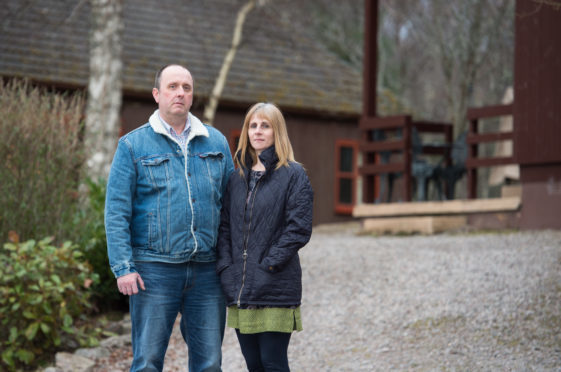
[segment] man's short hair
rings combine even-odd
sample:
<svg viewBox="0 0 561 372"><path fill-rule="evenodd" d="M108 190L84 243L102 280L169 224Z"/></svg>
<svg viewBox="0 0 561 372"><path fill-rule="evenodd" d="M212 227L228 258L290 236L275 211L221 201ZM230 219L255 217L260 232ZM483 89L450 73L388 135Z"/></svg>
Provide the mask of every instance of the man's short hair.
<svg viewBox="0 0 561 372"><path fill-rule="evenodd" d="M159 90L160 89L161 77L162 74L165 69L171 66L178 66L188 71L188 69L184 66L180 64L174 63L170 64L165 65L158 70L156 74L154 84L154 88L158 89Z"/></svg>

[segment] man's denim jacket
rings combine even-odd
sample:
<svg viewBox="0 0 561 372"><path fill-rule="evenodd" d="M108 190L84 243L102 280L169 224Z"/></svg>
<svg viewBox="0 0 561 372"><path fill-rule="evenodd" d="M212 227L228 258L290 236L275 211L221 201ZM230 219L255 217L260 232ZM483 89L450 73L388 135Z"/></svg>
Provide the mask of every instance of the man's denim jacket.
<svg viewBox="0 0 561 372"><path fill-rule="evenodd" d="M167 132L156 111L150 118L148 123L127 134L120 139L112 164L107 187L105 218L108 252L111 269L116 277L135 272L134 261L153 261L175 263L191 261L202 262L213 262L216 258L215 251L223 193L233 169L233 164L227 141L218 130L204 125L193 115L189 113L191 129L188 139L187 153L183 154L179 144Z"/></svg>

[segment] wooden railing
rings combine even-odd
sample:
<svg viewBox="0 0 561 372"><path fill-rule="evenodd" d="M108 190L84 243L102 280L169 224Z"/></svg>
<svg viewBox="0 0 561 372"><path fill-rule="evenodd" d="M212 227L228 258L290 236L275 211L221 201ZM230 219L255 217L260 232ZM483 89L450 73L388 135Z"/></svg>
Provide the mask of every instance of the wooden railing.
<svg viewBox="0 0 561 372"><path fill-rule="evenodd" d="M363 165L359 168L359 172L363 177L363 199L365 203L374 203L376 195L379 189L379 182L375 182L381 174L396 173L402 173L404 179L402 193L403 201L412 201L412 176L411 172L412 160L412 128L416 128L420 135L424 133L439 133L445 135L442 143L446 146L422 145L422 154L439 155L446 157L445 163L449 163L449 147L452 142L452 125L448 124L419 121L413 121L410 115L401 115L386 117L366 117L361 120L359 126L361 134L360 150L363 154ZM373 138L372 131L387 131L389 130L400 130L401 138L375 140ZM382 161L382 153L402 153L401 161L394 162L390 161L386 162Z"/></svg>
<svg viewBox="0 0 561 372"><path fill-rule="evenodd" d="M513 105L509 105L499 105L468 109L467 114L467 118L469 121L469 128L466 141L468 145L468 156L466 162L467 176L468 198L473 199L477 197L477 168L512 164L516 163L514 155L503 157L498 157L478 158L478 146L479 144L513 139L513 132L479 133L479 120L487 118L512 115Z"/></svg>

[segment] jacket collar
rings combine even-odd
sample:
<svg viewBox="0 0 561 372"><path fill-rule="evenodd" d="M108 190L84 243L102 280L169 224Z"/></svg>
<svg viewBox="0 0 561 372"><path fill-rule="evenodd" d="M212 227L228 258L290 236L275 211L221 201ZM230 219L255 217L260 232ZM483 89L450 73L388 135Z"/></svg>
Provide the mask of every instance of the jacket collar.
<svg viewBox="0 0 561 372"><path fill-rule="evenodd" d="M261 152L263 153L259 155L260 162L261 161L265 167L267 171L273 170L276 166L279 160L275 150L275 146L274 145Z"/></svg>
<svg viewBox="0 0 561 372"><path fill-rule="evenodd" d="M189 133L188 141L189 141L196 136L202 136L209 137L209 133L208 130L200 120L195 116L189 112L189 119L191 126L190 135ZM159 110L155 110L153 114L149 117L149 123L152 128L156 133L164 135L172 139L173 138L166 129L159 117Z"/></svg>
<svg viewBox="0 0 561 372"><path fill-rule="evenodd" d="M274 170L279 160L275 150L275 146L274 145L261 152L259 156L260 161L262 162L265 167L267 172ZM248 169L244 170L246 174L253 167L253 160L249 152L246 152L245 163ZM237 155L240 156L240 154Z"/></svg>

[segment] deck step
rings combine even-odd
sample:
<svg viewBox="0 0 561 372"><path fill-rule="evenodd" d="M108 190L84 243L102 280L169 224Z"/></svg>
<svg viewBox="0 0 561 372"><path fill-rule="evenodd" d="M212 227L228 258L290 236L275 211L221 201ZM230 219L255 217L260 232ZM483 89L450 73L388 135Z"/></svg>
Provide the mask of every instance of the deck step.
<svg viewBox="0 0 561 372"><path fill-rule="evenodd" d="M393 234L408 233L432 234L457 229L469 225L473 225L479 228L485 227L494 228L510 227L512 225L510 216L516 215L521 207L521 197L515 196L489 199L459 200L432 202L391 203L381 204L364 204L356 206L353 210L353 216L361 219L363 232L370 232L383 234L388 233Z"/></svg>
<svg viewBox="0 0 561 372"><path fill-rule="evenodd" d="M461 228L467 224L467 216L421 216L419 217L411 217L367 218L363 220L362 229L365 232L384 234L397 234L404 233L408 234L415 233L424 234L428 235Z"/></svg>
<svg viewBox="0 0 561 372"><path fill-rule="evenodd" d="M429 216L457 214L482 213L516 211L520 209L521 205L521 198L517 196L513 197L509 197L486 199L439 201L399 203L363 204L355 206L353 210L353 216L358 218L373 217L406 216L420 216L425 215Z"/></svg>

